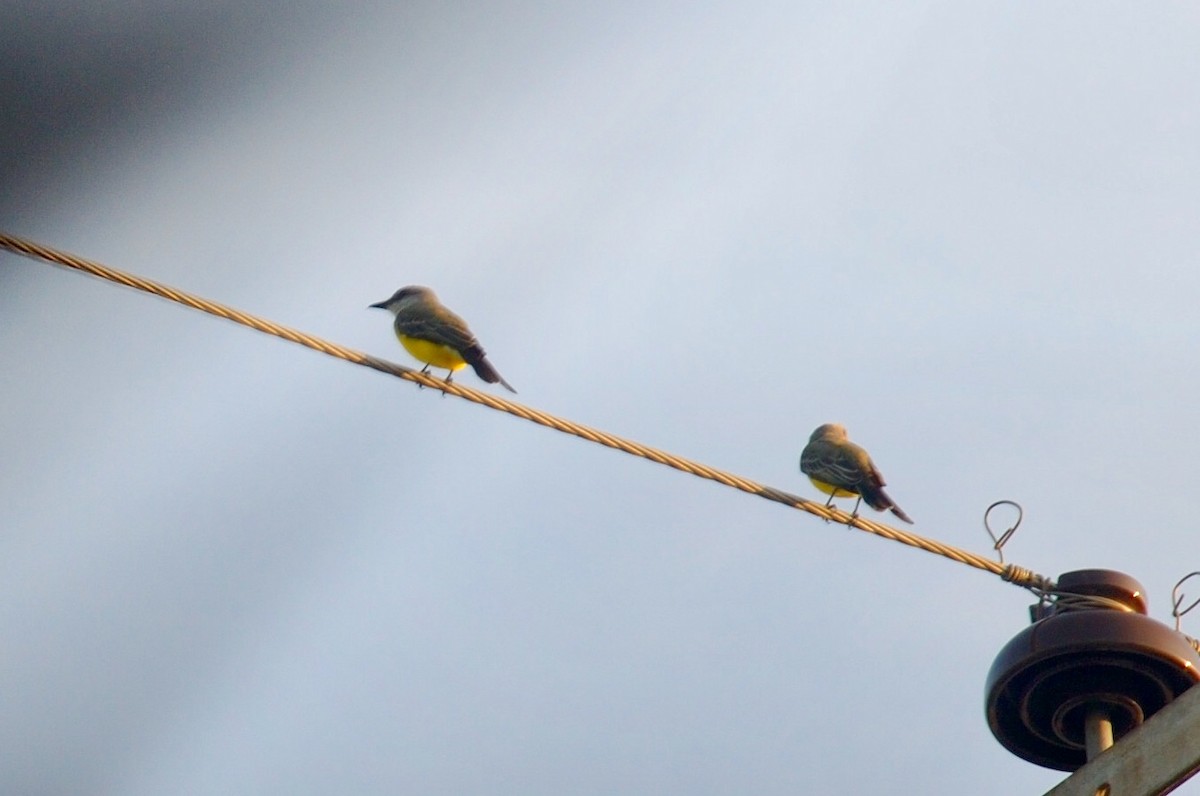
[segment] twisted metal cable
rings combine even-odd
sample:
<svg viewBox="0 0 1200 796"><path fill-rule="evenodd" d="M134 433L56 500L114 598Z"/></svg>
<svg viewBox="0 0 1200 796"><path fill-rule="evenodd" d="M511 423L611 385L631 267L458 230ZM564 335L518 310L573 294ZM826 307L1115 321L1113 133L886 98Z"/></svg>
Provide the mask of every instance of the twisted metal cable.
<svg viewBox="0 0 1200 796"><path fill-rule="evenodd" d="M17 237L0 232L0 247L21 255L78 271L148 293L304 346L325 354L423 385L576 437L639 457L812 514L825 520L838 523L938 555L999 576L1004 580L1029 589L1052 589L1054 585L1050 579L1023 568L999 562L828 506L629 440L539 411L515 402L451 382L351 349L142 277L127 273Z"/></svg>

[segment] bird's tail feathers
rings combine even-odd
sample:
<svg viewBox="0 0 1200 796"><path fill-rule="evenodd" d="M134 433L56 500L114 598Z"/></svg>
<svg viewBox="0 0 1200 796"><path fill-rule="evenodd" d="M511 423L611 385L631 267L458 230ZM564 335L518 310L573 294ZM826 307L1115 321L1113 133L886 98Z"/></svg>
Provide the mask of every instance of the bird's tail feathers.
<svg viewBox="0 0 1200 796"><path fill-rule="evenodd" d="M912 520L890 497L881 487L868 493L864 492L863 498L870 507L878 511L890 510L895 516L907 523L913 524Z"/></svg>
<svg viewBox="0 0 1200 796"><path fill-rule="evenodd" d="M498 383L516 395L516 391L499 373L487 359L484 352L481 348L477 347L471 351L464 352L465 357L476 373L483 381L494 384Z"/></svg>

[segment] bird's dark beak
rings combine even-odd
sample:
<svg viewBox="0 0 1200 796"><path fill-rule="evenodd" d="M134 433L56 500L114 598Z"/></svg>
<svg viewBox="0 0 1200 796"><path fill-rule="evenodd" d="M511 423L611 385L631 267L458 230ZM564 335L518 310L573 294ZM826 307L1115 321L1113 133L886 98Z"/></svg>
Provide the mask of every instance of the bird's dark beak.
<svg viewBox="0 0 1200 796"><path fill-rule="evenodd" d="M369 308L381 308L386 309L387 304L387 300L385 300L380 302L369 305L368 309Z"/></svg>

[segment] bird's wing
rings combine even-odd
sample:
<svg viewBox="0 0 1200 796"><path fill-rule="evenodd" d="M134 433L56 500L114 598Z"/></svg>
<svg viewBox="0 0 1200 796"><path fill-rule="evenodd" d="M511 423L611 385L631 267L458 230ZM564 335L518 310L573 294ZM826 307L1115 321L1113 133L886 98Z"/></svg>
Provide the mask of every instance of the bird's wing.
<svg viewBox="0 0 1200 796"><path fill-rule="evenodd" d="M868 478L876 488L886 486L886 482L882 474L875 465L874 462L867 456L866 461L868 473Z"/></svg>
<svg viewBox="0 0 1200 796"><path fill-rule="evenodd" d="M809 476L831 485L856 490L869 476L869 469L864 467L857 450L853 446L816 442L806 447L802 455L801 468Z"/></svg>
<svg viewBox="0 0 1200 796"><path fill-rule="evenodd" d="M402 311L397 314L395 321L395 329L400 334L445 345L459 352L464 353L478 346L478 342L464 321L458 316L444 307L439 307L428 312L417 313Z"/></svg>

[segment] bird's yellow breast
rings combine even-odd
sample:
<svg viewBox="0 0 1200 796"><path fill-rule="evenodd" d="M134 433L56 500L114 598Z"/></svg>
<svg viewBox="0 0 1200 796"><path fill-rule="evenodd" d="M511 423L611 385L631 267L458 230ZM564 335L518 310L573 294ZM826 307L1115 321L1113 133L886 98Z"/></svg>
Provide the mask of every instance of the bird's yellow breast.
<svg viewBox="0 0 1200 796"><path fill-rule="evenodd" d="M857 492L850 491L840 488L834 486L814 478L810 477L810 480L817 489L826 494L836 497L852 497L859 496Z"/></svg>
<svg viewBox="0 0 1200 796"><path fill-rule="evenodd" d="M398 338L403 347L416 359L434 367L455 371L464 367L467 363L457 351L448 346L431 341L398 334Z"/></svg>

